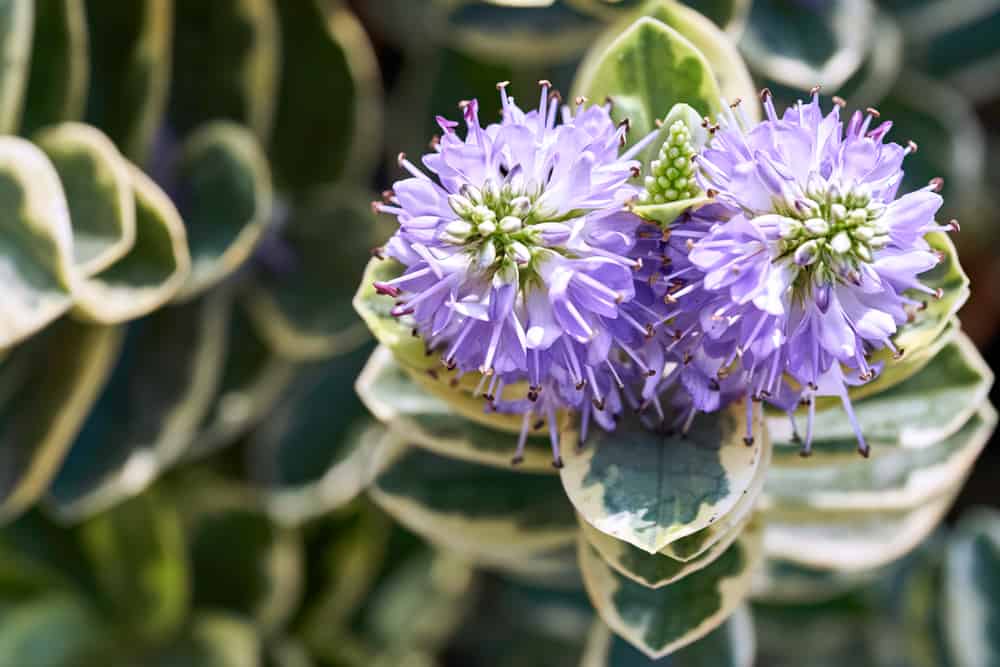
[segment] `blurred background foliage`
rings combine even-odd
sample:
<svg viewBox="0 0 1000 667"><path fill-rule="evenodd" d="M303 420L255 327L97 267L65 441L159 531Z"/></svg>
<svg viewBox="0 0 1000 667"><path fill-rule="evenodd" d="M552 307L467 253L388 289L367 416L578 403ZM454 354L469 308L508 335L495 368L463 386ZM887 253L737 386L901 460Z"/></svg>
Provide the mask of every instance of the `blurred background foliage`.
<svg viewBox="0 0 1000 667"><path fill-rule="evenodd" d="M541 77L567 93L586 50L643 10L638 0L1 0L0 10L0 148L0 275L12 275L6 257L29 257L31 281L11 282L0 308L0 561L0 666L94 665L247 666L633 666L651 662L597 622L581 587L574 553L559 552L478 571L399 528L362 493L377 471L370 453L391 436L370 419L353 386L373 347L350 302L370 252L392 232L367 203L397 178L396 154L425 152L437 114L455 117L457 100L478 97L484 119L498 112L495 83L510 79L513 95L533 99ZM908 163L908 188L942 175L948 212L963 223L955 242L976 289L959 317L994 368L1000 359L996 198L1000 128L1000 0L687 0L719 26L750 67L755 82L789 103L817 84L857 108L875 107L894 122L893 138L921 147ZM996 628L1000 604L1000 517L969 505L995 504L1000 455L987 446L952 511L952 522L904 560L875 572L841 574L772 559L755 584L759 600L700 641L657 665L749 665L756 648L758 665L1000 665ZM26 215L33 233L25 237L3 221ZM37 213L51 201L63 202L51 225Z"/></svg>

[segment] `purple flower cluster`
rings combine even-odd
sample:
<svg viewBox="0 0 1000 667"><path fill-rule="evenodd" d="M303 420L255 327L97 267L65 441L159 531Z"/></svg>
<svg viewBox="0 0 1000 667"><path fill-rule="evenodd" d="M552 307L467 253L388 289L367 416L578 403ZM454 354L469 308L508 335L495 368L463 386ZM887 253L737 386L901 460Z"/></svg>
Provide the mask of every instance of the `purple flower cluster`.
<svg viewBox="0 0 1000 667"><path fill-rule="evenodd" d="M632 367L613 363L617 350L636 350L651 336L660 315L636 301L635 272L641 266L630 254L641 219L626 210L625 203L637 196L639 190L628 182L640 175L640 164L633 159L656 134L620 155L628 124L615 125L606 106L587 106L581 98L574 109L560 105L548 82L542 81L538 108L524 113L501 85L502 121L482 128L476 100L464 103L465 137L456 132L457 123L438 117L443 134L421 162L433 178L400 155L400 163L412 176L395 184L386 202L375 208L396 216L400 227L383 251L407 268L400 278L374 285L380 293L397 298L393 316L410 318L430 349L441 350L443 363L457 374L482 373L478 390L494 409L524 413L524 426L515 460L520 458L530 425L540 418L550 423L555 465L561 465L555 412L563 406L578 410L610 428L621 405L620 391L627 385L621 374ZM523 398L503 400L504 386L524 382L529 386Z"/></svg>
<svg viewBox="0 0 1000 667"><path fill-rule="evenodd" d="M399 278L374 285L380 293L397 299L391 314L406 319L455 374L481 373L478 391L493 409L524 414L516 461L520 459L530 426L549 421L555 465L561 465L555 413L565 407L580 413L583 440L591 418L609 430L626 406L653 422L686 430L697 412L714 410L745 396L749 444L751 400L765 400L792 412L800 403L810 406L805 449L810 445L816 396L841 396L864 454L868 450L847 396L847 386L868 381L881 370L869 362L872 351L893 347L893 334L921 305L910 290L933 294L918 278L940 260L922 237L942 228L933 219L942 202L932 186L897 198L907 148L883 141L891 123L874 124L878 113L855 114L844 127L838 106L824 116L817 95L777 116L769 95L763 97L768 120L752 126L737 107L721 117L706 148L694 156L683 122L669 128L659 158L646 170L645 189L634 184L644 171L635 157L662 134L656 131L622 154L628 123L615 125L606 106L563 106L544 80L538 108L524 113L501 85L502 120L482 127L476 101L462 103L466 132L461 137L454 122L438 117L443 134L422 161L425 172L401 155L400 163L412 176L396 183L377 210L396 216L400 227L383 251L406 268ZM713 202L687 213L666 231L633 214L631 204L691 197L696 191L708 193ZM514 383L527 387L521 395L503 394Z"/></svg>
<svg viewBox="0 0 1000 667"><path fill-rule="evenodd" d="M885 348L899 354L891 341L898 328L926 304L909 294L937 295L918 278L942 260L923 238L928 232L952 230L934 221L942 202L936 183L897 198L904 157L916 147L884 142L892 123L877 123L878 111L857 112L843 125L838 103L824 116L815 91L810 104L798 103L778 118L768 91L762 95L767 120L752 126L736 108L723 116L708 147L697 159L701 184L716 203L688 214L672 231L670 250L678 283L672 298L677 301L676 326L683 327L690 344L724 374L736 374L749 399L765 400L792 413L801 403L809 407L803 454L809 453L816 396L839 396L856 434L861 454L869 450L853 411L846 388L872 380L881 369L870 362L871 353Z"/></svg>

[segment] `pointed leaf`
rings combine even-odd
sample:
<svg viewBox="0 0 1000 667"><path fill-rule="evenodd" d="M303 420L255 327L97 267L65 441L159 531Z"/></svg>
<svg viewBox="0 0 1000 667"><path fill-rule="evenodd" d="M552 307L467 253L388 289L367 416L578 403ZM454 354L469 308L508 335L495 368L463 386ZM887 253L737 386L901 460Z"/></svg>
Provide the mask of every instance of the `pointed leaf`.
<svg viewBox="0 0 1000 667"><path fill-rule="evenodd" d="M107 268L129 252L136 240L136 215L130 169L111 141L96 128L78 123L66 123L41 131L33 140L46 153L59 175L67 200L73 232L73 256L78 271L89 277Z"/></svg>
<svg viewBox="0 0 1000 667"><path fill-rule="evenodd" d="M0 479L0 518L8 520L34 503L45 493L110 374L120 346L121 332L116 329L79 324L64 318L37 337L14 349L0 367L0 468L4 473ZM58 372L38 372L46 367L59 368Z"/></svg>
<svg viewBox="0 0 1000 667"><path fill-rule="evenodd" d="M136 0L132 2L105 2L89 0L85 6L91 52L90 83L86 114L87 122L104 130L130 160L141 165L145 164L165 107L171 65L170 44L172 29L172 0Z"/></svg>
<svg viewBox="0 0 1000 667"><path fill-rule="evenodd" d="M272 198L270 176L266 161L254 136L244 127L225 121L217 121L205 125L185 141L177 170L177 200L185 225L192 258L191 275L181 291L179 298L188 299L215 285L242 265L249 257L271 218Z"/></svg>
<svg viewBox="0 0 1000 667"><path fill-rule="evenodd" d="M380 443L376 455L376 466L383 470L370 491L371 497L378 505L406 527L432 542L478 563L489 564L514 557L537 554L566 545L576 538L577 529L571 506L566 500L558 481L547 475L523 474L441 457L419 448L411 447L391 432L390 437Z"/></svg>
<svg viewBox="0 0 1000 667"><path fill-rule="evenodd" d="M225 339L226 294L220 293L201 301L161 310L131 327L120 359L107 386L73 446L49 492L50 500L61 515L70 518L86 516L142 491L161 472L181 456L195 435L218 385Z"/></svg>
<svg viewBox="0 0 1000 667"><path fill-rule="evenodd" d="M30 66L21 131L25 134L30 134L45 126L66 121L79 120L83 114L86 102L88 70L88 44L83 0L38 0L35 4L36 11Z"/></svg>
<svg viewBox="0 0 1000 667"><path fill-rule="evenodd" d="M512 434L487 427L457 414L449 403L428 392L413 381L410 375L396 362L390 350L381 345L373 354L356 383L356 390L362 401L374 416L414 444L446 457L505 468L509 470L542 473L554 473L550 441L547 433L533 433L526 442L523 461L512 469L511 460L517 440Z"/></svg>
<svg viewBox="0 0 1000 667"><path fill-rule="evenodd" d="M106 323L118 323L137 318L150 313L174 297L187 279L191 269L191 263L184 226L170 199L140 170L132 164L128 165L135 204L135 240L127 254L108 268L85 280L77 287L74 315L82 320Z"/></svg>
<svg viewBox="0 0 1000 667"><path fill-rule="evenodd" d="M377 158L381 131L381 94L377 61L364 29L346 7L310 0L301 2L277 2L282 38L281 76L277 111L270 149L276 182L286 189L299 192L336 181L343 176L360 180L367 178Z"/></svg>
<svg viewBox="0 0 1000 667"><path fill-rule="evenodd" d="M604 51L593 51L581 66L573 87L575 92L596 101L611 97L614 103L613 115L617 121L628 117L631 123L630 139L634 142L655 129L655 120L666 115L677 102L685 102L704 115L715 115L720 109L720 91L707 61L700 51L677 31L654 19L643 17L627 29Z"/></svg>
<svg viewBox="0 0 1000 667"><path fill-rule="evenodd" d="M291 360L319 359L352 351L370 338L351 306L352 289L357 276L363 273L371 249L383 240L386 234L373 221L367 198L360 191L340 189L312 198L291 212L288 219L262 249L263 267L257 271L247 302L250 313L261 333L279 354Z"/></svg>
<svg viewBox="0 0 1000 667"><path fill-rule="evenodd" d="M672 584L706 567L723 554L736 539L748 530L760 532L759 527L753 526L748 527L749 519L745 519L724 538L719 540L697 557L686 561L677 560L660 552L651 554L623 541L603 533L584 521L580 522L583 536L607 564L617 572L638 583L649 588L656 589Z"/></svg>
<svg viewBox="0 0 1000 667"><path fill-rule="evenodd" d="M751 575L760 555L759 538L747 533L708 566L662 589L653 590L635 582L611 569L585 540L580 540L580 564L588 594L602 620L617 634L652 659L656 660L700 639L719 626L737 610L749 591Z"/></svg>
<svg viewBox="0 0 1000 667"><path fill-rule="evenodd" d="M206 121L226 119L249 126L260 141L265 142L270 133L277 94L280 44L275 3L271 0L217 0L207 3L200 0L175 0L174 16L173 65L174 74L171 86L169 114L173 129L184 136Z"/></svg>
<svg viewBox="0 0 1000 667"><path fill-rule="evenodd" d="M575 434L564 435L565 466L561 475L566 492L582 517L599 530L653 554L669 544L704 529L730 512L751 486L759 466L765 465L769 445L763 433L759 408L754 411L754 441L752 446L745 446L741 405L726 410L696 418L688 434L668 436L647 429L635 418L624 419L613 433L593 432L581 451L567 444L576 442Z"/></svg>
<svg viewBox="0 0 1000 667"><path fill-rule="evenodd" d="M114 619L147 640L157 640L170 636L187 615L189 602L188 563L180 518L170 504L155 494L145 494L125 502L85 523L80 529L81 543L99 585L101 599Z"/></svg>
<svg viewBox="0 0 1000 667"><path fill-rule="evenodd" d="M0 7L0 51L3 55L3 65L0 73L0 134L14 134L18 129L23 108L31 57L33 28L35 17L35 3L31 0L9 0Z"/></svg>
<svg viewBox="0 0 1000 667"><path fill-rule="evenodd" d="M4 288L4 298L0 310L0 350L7 348L32 335L64 313L72 303L70 293L76 282L72 253L72 233L68 206L57 172L43 152L27 141L14 137L0 137L0 267ZM13 2L8 8L21 4Z"/></svg>
<svg viewBox="0 0 1000 667"><path fill-rule="evenodd" d="M625 640L613 634L602 621L597 621L589 634L588 645L580 667L753 667L756 645L753 621L748 607L744 604L720 626L702 638L670 654L668 658L656 662L634 648Z"/></svg>

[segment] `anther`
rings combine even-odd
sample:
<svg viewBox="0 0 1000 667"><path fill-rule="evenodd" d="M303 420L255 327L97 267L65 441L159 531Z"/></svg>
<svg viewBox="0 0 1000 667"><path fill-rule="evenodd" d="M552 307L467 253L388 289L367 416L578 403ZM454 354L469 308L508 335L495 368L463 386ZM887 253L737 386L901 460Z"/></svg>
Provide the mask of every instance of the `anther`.
<svg viewBox="0 0 1000 667"><path fill-rule="evenodd" d="M386 259L383 253L384 249L385 248L378 246L370 249L370 254L374 257L380 260Z"/></svg>
<svg viewBox="0 0 1000 667"><path fill-rule="evenodd" d="M866 109L866 113L877 119L881 117L881 116L880 112L876 109L872 107L867 107Z"/></svg>
<svg viewBox="0 0 1000 667"><path fill-rule="evenodd" d="M835 105L841 108L847 107L847 102L842 97L838 96L832 96L832 100Z"/></svg>
<svg viewBox="0 0 1000 667"><path fill-rule="evenodd" d="M822 86L820 85L814 85L810 90L810 95L814 96L820 93Z"/></svg>
<svg viewBox="0 0 1000 667"><path fill-rule="evenodd" d="M382 202L373 200L370 204L371 209L373 213L377 215L381 213L381 208L384 204Z"/></svg>
<svg viewBox="0 0 1000 667"><path fill-rule="evenodd" d="M772 91L768 88L763 88L759 94L761 101L767 102L772 96Z"/></svg>
<svg viewBox="0 0 1000 667"><path fill-rule="evenodd" d="M506 87L510 85L510 81L501 81L496 84L497 91L498 90L502 90L506 88Z"/></svg>
<svg viewBox="0 0 1000 667"><path fill-rule="evenodd" d="M519 455L515 456L511 459L511 464L515 466L519 465L524 462L523 461L523 456Z"/></svg>
<svg viewBox="0 0 1000 667"><path fill-rule="evenodd" d="M637 178L641 176L641 170L638 166L634 166L630 169L633 178Z"/></svg>
<svg viewBox="0 0 1000 667"><path fill-rule="evenodd" d="M919 148L918 144L912 140L908 140L907 145L907 149L910 154L916 153Z"/></svg>
<svg viewBox="0 0 1000 667"><path fill-rule="evenodd" d="M588 100L589 99L584 96L577 96L574 101L577 106L582 106L586 104Z"/></svg>
<svg viewBox="0 0 1000 667"><path fill-rule="evenodd" d="M545 423L544 419L538 419L532 426L533 430L537 430L541 429L544 425Z"/></svg>
<svg viewBox="0 0 1000 667"><path fill-rule="evenodd" d="M401 165L406 161L406 153L404 152L400 152L397 156L397 162L400 166Z"/></svg>
<svg viewBox="0 0 1000 667"><path fill-rule="evenodd" d="M439 375L435 369L427 369L426 373L430 377L435 380L439 380Z"/></svg>
<svg viewBox="0 0 1000 667"><path fill-rule="evenodd" d="M557 469L562 469L564 466L563 460L560 455L560 457L556 457L552 462L552 466Z"/></svg>
<svg viewBox="0 0 1000 667"><path fill-rule="evenodd" d="M709 198L715 198L719 193L720 192L712 188L710 188L706 190L706 196Z"/></svg>
<svg viewBox="0 0 1000 667"><path fill-rule="evenodd" d="M470 100L461 100L458 104L458 108L463 111L471 104Z"/></svg>
<svg viewBox="0 0 1000 667"><path fill-rule="evenodd" d="M542 87L547 87L551 88L552 85L550 81L545 79L541 79L539 80L538 81L538 85Z"/></svg>
<svg viewBox="0 0 1000 667"><path fill-rule="evenodd" d="M603 411L605 408L605 403L604 399L593 399L592 401L595 408L599 411Z"/></svg>
<svg viewBox="0 0 1000 667"><path fill-rule="evenodd" d="M944 182L943 178L939 177L934 177L928 182L932 192L939 192L943 189Z"/></svg>
<svg viewBox="0 0 1000 667"><path fill-rule="evenodd" d="M944 295L943 289L941 287L937 287L939 288L936 288L934 294L934 298L940 300Z"/></svg>
<svg viewBox="0 0 1000 667"><path fill-rule="evenodd" d="M755 441L753 437L749 436L747 436L743 438L743 440L744 444L749 447L753 445Z"/></svg>
<svg viewBox="0 0 1000 667"><path fill-rule="evenodd" d="M730 108L736 109L742 102L742 98L738 97L730 104Z"/></svg>
<svg viewBox="0 0 1000 667"><path fill-rule="evenodd" d="M390 189L382 191L382 198L384 203L391 203L392 199L395 197L395 193Z"/></svg>
<svg viewBox="0 0 1000 667"><path fill-rule="evenodd" d="M951 231L960 232L961 228L958 219L951 219L948 224L951 229Z"/></svg>

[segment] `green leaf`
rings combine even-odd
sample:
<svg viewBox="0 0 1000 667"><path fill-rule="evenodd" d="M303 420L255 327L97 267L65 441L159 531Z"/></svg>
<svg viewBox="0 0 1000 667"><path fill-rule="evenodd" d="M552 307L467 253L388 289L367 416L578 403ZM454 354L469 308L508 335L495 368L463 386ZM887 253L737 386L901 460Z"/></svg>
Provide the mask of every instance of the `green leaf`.
<svg viewBox="0 0 1000 667"><path fill-rule="evenodd" d="M185 632L150 663L152 667L259 667L261 663L261 648L254 625L239 617L212 611L201 611L195 615Z"/></svg>
<svg viewBox="0 0 1000 667"><path fill-rule="evenodd" d="M801 464L790 456L773 466L766 488L767 501L782 506L796 506L839 511L855 510L859 512L914 508L931 498L937 497L965 479L996 426L996 413L988 403L980 403L979 410L957 431L937 443L917 449L876 443L877 453L871 460L856 456L853 437L842 442L835 442L836 452L820 461Z"/></svg>
<svg viewBox="0 0 1000 667"><path fill-rule="evenodd" d="M3 259L4 297L0 310L0 350L5 349L32 335L64 313L70 307L72 290L76 281L73 265L72 234L68 207L57 172L43 152L27 141L14 137L0 137L0 255Z"/></svg>
<svg viewBox="0 0 1000 667"><path fill-rule="evenodd" d="M296 368L292 363L278 357L270 347L260 338L241 305L237 302L227 320L227 338L224 364L218 390L200 426L200 430L185 455L187 459L203 457L236 441L269 414L293 380Z"/></svg>
<svg viewBox="0 0 1000 667"><path fill-rule="evenodd" d="M525 474L441 457L422 449L408 446L406 442L390 431L390 436L381 442L375 455L375 466L382 469L369 493L375 502L404 526L433 543L475 562L487 565L506 562L515 557L535 555L567 545L576 538L577 528L571 505L566 500L558 481L547 475Z"/></svg>
<svg viewBox="0 0 1000 667"><path fill-rule="evenodd" d="M0 366L0 467L5 471L0 486L0 518L8 520L30 506L42 496L53 479L109 376L120 346L121 332L117 329L85 325L62 319L43 333L13 350ZM59 368L59 373L38 371L46 367Z"/></svg>
<svg viewBox="0 0 1000 667"><path fill-rule="evenodd" d="M116 621L143 639L155 641L168 637L176 630L187 614L190 594L188 578L189 568L180 518L172 506L156 494L148 493L129 500L91 519L80 527L81 544L99 585L101 601Z"/></svg>
<svg viewBox="0 0 1000 667"><path fill-rule="evenodd" d="M163 305L175 296L189 276L191 263L184 226L173 204L163 191L138 168L128 164L135 206L135 240L127 254L108 268L81 282L75 293L76 301L74 315L84 320L105 323L118 323L137 318L150 313Z"/></svg>
<svg viewBox="0 0 1000 667"><path fill-rule="evenodd" d="M748 24L740 43L741 50L754 72L791 88L807 90L819 83L835 91L853 75L860 66L871 38L875 15L874 6L870 0L850 0L813 6L777 0L756 0L752 3Z"/></svg>
<svg viewBox="0 0 1000 667"><path fill-rule="evenodd" d="M285 189L300 192L347 177L361 181L368 178L378 157L382 123L381 92L377 61L364 29L350 11L341 5L308 0L297 2L277 2L282 38L281 76L277 112L270 148L276 182Z"/></svg>
<svg viewBox="0 0 1000 667"><path fill-rule="evenodd" d="M161 310L131 326L121 357L108 385L87 420L49 491L50 499L61 516L78 518L101 510L122 499L141 492L162 471L177 460L190 444L218 386L225 340L226 293L217 293L201 301Z"/></svg>
<svg viewBox="0 0 1000 667"><path fill-rule="evenodd" d="M283 224L264 252L264 266L257 272L246 303L250 313L261 334L280 355L293 360L312 360L349 352L370 338L351 306L352 290L357 276L363 273L372 249L386 237L375 223L366 197L359 191L341 188L312 198L291 212L287 223ZM266 260L270 255L267 251L276 256L276 266L269 267Z"/></svg>
<svg viewBox="0 0 1000 667"><path fill-rule="evenodd" d="M104 2L100 0L88 0L86 13L91 59L86 116L87 122L104 130L130 160L141 165L145 164L164 111L170 76L170 44L172 29L172 0L137 0L130 2Z"/></svg>
<svg viewBox="0 0 1000 667"><path fill-rule="evenodd" d="M0 664L39 667L84 667L98 650L107 645L111 635L98 615L83 600L68 594L51 594L17 606L3 614L3 622L0 626Z"/></svg>
<svg viewBox="0 0 1000 667"><path fill-rule="evenodd" d="M299 523L344 505L361 493L377 472L371 465L374 443L380 440L382 428L365 418L363 407L353 390L352 381L358 374L367 349L331 361L302 373L265 423L253 434L247 456L251 479L265 492L264 500L273 516L282 522Z"/></svg>
<svg viewBox="0 0 1000 667"><path fill-rule="evenodd" d="M111 141L96 128L76 123L65 123L47 129L35 136L35 142L47 155L59 175L67 200L73 233L73 255L77 270L87 277L107 268L127 254L136 240L135 206L129 167Z"/></svg>
<svg viewBox="0 0 1000 667"><path fill-rule="evenodd" d="M423 553L409 559L376 589L364 619L364 625L379 647L404 647L411 650L422 648L433 651L439 648L470 610L471 599L469 595L473 582L473 571L462 560L449 556Z"/></svg>
<svg viewBox="0 0 1000 667"><path fill-rule="evenodd" d="M169 111L171 125L181 136L186 135L204 122L224 119L247 125L261 142L266 142L272 126L277 95L281 36L279 32L275 4L272 0L215 0L206 3L200 0L175 0L174 16L173 65Z"/></svg>
<svg viewBox="0 0 1000 667"><path fill-rule="evenodd" d="M620 637L614 635L602 621L596 622L588 634L587 650L579 667L751 667L754 661L756 644L753 621L748 607L744 605L738 608L736 612L721 625L700 639L672 653L666 658L659 661L652 660Z"/></svg>
<svg viewBox="0 0 1000 667"><path fill-rule="evenodd" d="M28 79L21 130L23 134L31 134L45 126L66 121L78 120L82 117L86 103L88 71L88 42L84 10L84 0L38 0L35 4L36 12L30 60L30 74Z"/></svg>
<svg viewBox="0 0 1000 667"><path fill-rule="evenodd" d="M900 558L931 534L951 506L961 487L961 481L936 497L925 498L921 504L911 509L874 510L862 512L855 510L828 511L804 507L799 508L767 506L764 511L765 533L765 548L768 556L810 568L853 573L880 567Z"/></svg>
<svg viewBox="0 0 1000 667"><path fill-rule="evenodd" d="M32 48L32 37L36 11L34 0L9 0L0 7L0 51L3 55L3 66L0 74L0 134L15 134L20 123L26 91Z"/></svg>
<svg viewBox="0 0 1000 667"><path fill-rule="evenodd" d="M583 536L607 564L611 566L615 571L633 581L649 588L656 589L672 584L706 567L723 554L736 539L748 531L761 532L757 526L748 526L749 519L744 519L741 523L697 557L686 561L678 560L662 553L651 554L623 541L603 533L584 521L580 522Z"/></svg>
<svg viewBox="0 0 1000 667"><path fill-rule="evenodd" d="M749 591L751 576L760 552L759 536L746 534L707 567L661 589L650 589L614 571L601 558L597 551L584 540L580 540L580 565L588 594L602 620L616 633L650 658L656 660L698 640L719 626L737 610Z"/></svg>
<svg viewBox="0 0 1000 667"><path fill-rule="evenodd" d="M210 512L197 518L191 530L190 549L193 577L194 606L224 610L254 619L257 631L268 637L281 629L298 604L303 590L302 572L304 556L300 536L296 530L272 523L265 514L247 509L231 509L226 511Z"/></svg>
<svg viewBox="0 0 1000 667"><path fill-rule="evenodd" d="M676 102L684 102L703 115L715 115L720 109L721 94L708 62L699 50L677 31L654 19L643 17L622 33L603 51L592 51L580 67L573 89L575 93L596 101L609 97L614 101L613 117L618 120L628 117L631 123L630 140L636 141L655 129L655 120L666 115Z"/></svg>
<svg viewBox="0 0 1000 667"><path fill-rule="evenodd" d="M993 374L971 340L960 332L953 342L944 347L930 362L914 375L884 391L853 402L855 414L866 438L878 443L908 449L917 449L936 445L960 429L980 407L986 398L993 383ZM854 433L843 407L839 406L816 411L813 422L814 442L819 446L826 441L853 440ZM781 446L793 446L791 427L787 418L769 418L768 429L773 439ZM804 410L797 413L800 423Z"/></svg>
<svg viewBox="0 0 1000 667"><path fill-rule="evenodd" d="M390 350L380 345L372 355L357 381L356 390L362 401L372 414L411 443L446 457L504 468L511 471L511 459L517 440L509 433L490 428L457 414L449 403L423 389L395 360ZM553 473L551 447L547 432L538 437L537 432L529 437L526 443L523 461L512 470L541 473Z"/></svg>
<svg viewBox="0 0 1000 667"><path fill-rule="evenodd" d="M272 196L270 176L266 160L254 136L244 127L225 121L214 121L203 126L185 141L177 170L179 204L187 233L192 259L192 272L179 295L179 299L188 299L215 285L240 267L249 257L271 218Z"/></svg>
<svg viewBox="0 0 1000 667"><path fill-rule="evenodd" d="M674 29L688 40L702 53L709 64L723 97L731 103L739 99L745 101L744 111L752 121L759 119L761 111L755 102L757 89L744 61L729 35L725 34L701 13L708 9L700 5L731 5L729 13L730 19L725 23L715 22L722 26L728 23L727 32L740 32L750 4L749 0L737 0L733 2L695 2L692 9L671 0L652 0L647 2L638 10L638 14L651 17ZM623 24L618 28L612 28L607 32L608 38L625 28ZM723 11L717 11L714 16L722 15Z"/></svg>
<svg viewBox="0 0 1000 667"><path fill-rule="evenodd" d="M741 531L744 521L749 518L757 506L769 472L773 448L768 437L762 459L747 489L730 511L706 527L692 534L673 541L658 552L677 560L685 562L700 557L717 543L723 541L730 541Z"/></svg>
<svg viewBox="0 0 1000 667"><path fill-rule="evenodd" d="M958 526L956 537L947 547L943 578L942 610L945 642L954 665L961 667L995 664L1000 660L1000 647L996 630L1000 608L997 603L1000 587L1000 514L994 509L980 508L963 518Z"/></svg>
<svg viewBox="0 0 1000 667"><path fill-rule="evenodd" d="M676 540L692 535L726 516L751 487L758 468L765 464L771 447L763 434L759 408L754 413L754 444L748 447L744 443L742 405L696 418L687 435L663 435L647 428L636 418L626 418L612 434L595 429L581 450L573 447L577 438L573 433L563 435L565 464L560 474L567 494L583 518L599 530L650 553L655 553Z"/></svg>

